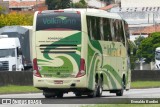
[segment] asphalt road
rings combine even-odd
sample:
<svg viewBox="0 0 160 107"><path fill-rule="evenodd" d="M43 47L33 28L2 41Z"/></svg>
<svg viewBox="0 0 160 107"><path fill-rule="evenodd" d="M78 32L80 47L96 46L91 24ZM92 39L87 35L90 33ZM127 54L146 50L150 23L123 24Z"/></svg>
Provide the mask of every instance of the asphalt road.
<svg viewBox="0 0 160 107"><path fill-rule="evenodd" d="M157 101L160 105L160 88L152 88L148 89L133 89L124 92L124 96L118 97L114 94L109 93L104 91L102 97L98 98L89 98L85 96L79 97L74 97L76 96L72 93L64 94L64 98L59 99L57 98L45 99L42 93L37 93L19 94L14 94L0 95L0 98L6 99L10 99L19 98L19 99L24 98L24 99L31 98L36 98L38 100L42 100L42 103L45 104L106 104L111 103L109 104L116 103L120 103L124 104L129 103L134 99L139 100L147 99L154 100L154 98L157 104Z"/></svg>

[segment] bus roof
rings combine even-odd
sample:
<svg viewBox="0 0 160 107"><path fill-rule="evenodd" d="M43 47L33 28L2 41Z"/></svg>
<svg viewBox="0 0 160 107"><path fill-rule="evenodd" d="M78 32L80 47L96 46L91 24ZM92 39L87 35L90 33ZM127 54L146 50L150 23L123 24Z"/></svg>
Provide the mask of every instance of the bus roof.
<svg viewBox="0 0 160 107"><path fill-rule="evenodd" d="M88 16L92 16L103 17L117 19L123 19L120 17L121 16L116 13L110 13L106 11L98 9L94 9L88 8L84 9L70 8L69 9L65 9L55 10L47 10L40 12L43 13L51 13L55 11L59 11L70 12L75 12L76 13L78 11L87 15Z"/></svg>

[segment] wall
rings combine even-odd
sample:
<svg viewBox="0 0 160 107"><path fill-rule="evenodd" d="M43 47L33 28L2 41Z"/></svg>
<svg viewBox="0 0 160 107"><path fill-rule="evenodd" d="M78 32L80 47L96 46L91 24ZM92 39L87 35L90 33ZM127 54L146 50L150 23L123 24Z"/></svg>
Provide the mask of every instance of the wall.
<svg viewBox="0 0 160 107"><path fill-rule="evenodd" d="M7 71L9 72L5 71L0 71L0 86L9 85L32 85L33 83L33 72L29 71L31 72L27 71L23 71L25 72L19 71Z"/></svg>
<svg viewBox="0 0 160 107"><path fill-rule="evenodd" d="M154 71L146 70L135 70L131 72L131 76L132 74L131 79L133 81L160 81L160 70L152 70Z"/></svg>
<svg viewBox="0 0 160 107"><path fill-rule="evenodd" d="M33 85L33 72L31 71L9 71L11 72L7 71L9 72L4 71L0 71L0 86L9 85ZM158 70L153 71L147 70L134 70L136 71L132 71L132 75L131 80L134 81L160 81L160 71Z"/></svg>

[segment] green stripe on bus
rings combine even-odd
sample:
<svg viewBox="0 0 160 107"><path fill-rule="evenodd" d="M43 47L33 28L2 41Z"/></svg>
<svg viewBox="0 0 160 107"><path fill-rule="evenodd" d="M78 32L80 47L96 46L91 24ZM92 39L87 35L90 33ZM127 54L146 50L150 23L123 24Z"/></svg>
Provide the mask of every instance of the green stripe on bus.
<svg viewBox="0 0 160 107"><path fill-rule="evenodd" d="M37 62L50 62L50 61L39 59L37 59Z"/></svg>
<svg viewBox="0 0 160 107"><path fill-rule="evenodd" d="M115 81L109 72L105 70L103 70L107 75L107 76L109 79L111 83L113 89L117 89L117 86ZM109 84L108 83L108 85L109 85Z"/></svg>
<svg viewBox="0 0 160 107"><path fill-rule="evenodd" d="M93 58L92 62L91 63L91 68L89 78L89 89L92 89L93 87L94 82L95 78L94 80L95 74L94 76L95 72L95 68L94 70L95 62L97 56L95 55Z"/></svg>
<svg viewBox="0 0 160 107"><path fill-rule="evenodd" d="M74 44L71 42L67 42L64 44L70 45L76 45L81 44L81 34L83 33L79 32L77 33L76 33L72 35L60 40L55 42L50 45L51 46L55 44L61 44L64 42L62 41L73 40L78 41L74 43L76 44ZM54 59L50 57L48 53L44 53L43 55L46 59L51 60L52 60ZM48 51L47 52L51 50L52 49L47 49L50 47L48 46L47 46L44 51ZM54 46L57 47L59 46Z"/></svg>
<svg viewBox="0 0 160 107"><path fill-rule="evenodd" d="M105 65L104 67L103 65L103 68L108 70L115 78L120 85L122 84L121 80L122 82L122 77L119 77L121 76L117 73L119 72L116 72L116 71L113 67L109 65Z"/></svg>

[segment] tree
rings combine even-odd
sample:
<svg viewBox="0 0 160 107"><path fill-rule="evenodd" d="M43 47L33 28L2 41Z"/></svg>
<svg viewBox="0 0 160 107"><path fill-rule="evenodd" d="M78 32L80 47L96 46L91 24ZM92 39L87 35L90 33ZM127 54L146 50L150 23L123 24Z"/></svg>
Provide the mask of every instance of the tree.
<svg viewBox="0 0 160 107"><path fill-rule="evenodd" d="M46 3L47 6L48 4L48 9L51 10L60 9L69 8L70 6L71 0L46 0L45 4Z"/></svg>
<svg viewBox="0 0 160 107"><path fill-rule="evenodd" d="M86 4L85 0L80 0L79 2L75 3L72 4L72 7L75 8L87 8L87 2Z"/></svg>
<svg viewBox="0 0 160 107"><path fill-rule="evenodd" d="M135 67L135 61L137 60L136 53L137 47L135 43L136 42L134 42L130 40L128 40L129 47L129 51L128 52L130 55L130 59L131 69L134 69Z"/></svg>
<svg viewBox="0 0 160 107"><path fill-rule="evenodd" d="M107 6L108 5L112 3L113 5L114 1L112 0L101 0L99 1L106 2Z"/></svg>
<svg viewBox="0 0 160 107"><path fill-rule="evenodd" d="M1 6L0 7L0 14L4 13L5 9Z"/></svg>
<svg viewBox="0 0 160 107"><path fill-rule="evenodd" d="M1 14L0 17L0 27L6 26L17 25L32 25L33 21L33 14L29 14L21 13L11 12L13 13L5 14Z"/></svg>
<svg viewBox="0 0 160 107"><path fill-rule="evenodd" d="M140 45L139 46L138 50L137 51L137 55L140 59L140 57L143 58L147 58L144 60L148 63L152 61L154 61L155 52L154 54L155 48L160 47L160 32L154 32L156 33L152 33L149 37L142 40Z"/></svg>
<svg viewBox="0 0 160 107"><path fill-rule="evenodd" d="M134 40L136 41L134 41L137 46L139 46L142 40L146 38L142 36L139 36L139 37Z"/></svg>

